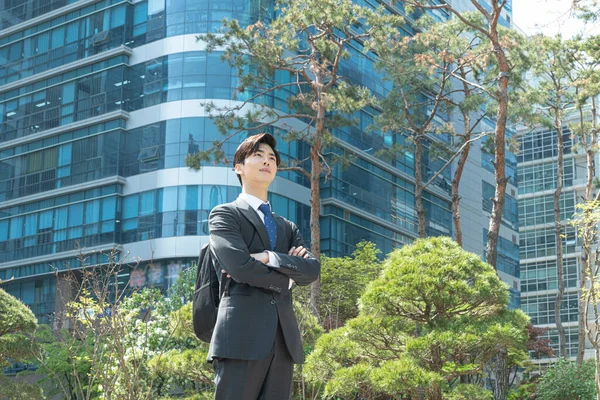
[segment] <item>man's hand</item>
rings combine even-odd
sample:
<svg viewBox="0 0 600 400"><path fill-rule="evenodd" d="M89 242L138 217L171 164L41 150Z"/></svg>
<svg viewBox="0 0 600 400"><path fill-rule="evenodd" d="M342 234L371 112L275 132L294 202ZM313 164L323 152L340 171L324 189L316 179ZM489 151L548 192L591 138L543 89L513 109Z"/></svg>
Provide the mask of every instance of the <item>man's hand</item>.
<svg viewBox="0 0 600 400"><path fill-rule="evenodd" d="M297 246L299 247L293 247L288 251L288 255L292 256L296 256L300 257L309 258L310 256L307 250L307 249L302 246Z"/></svg>
<svg viewBox="0 0 600 400"><path fill-rule="evenodd" d="M269 254L266 252L260 252L262 253L257 253L251 254L251 257L253 257L257 260L261 262L266 265L269 261Z"/></svg>

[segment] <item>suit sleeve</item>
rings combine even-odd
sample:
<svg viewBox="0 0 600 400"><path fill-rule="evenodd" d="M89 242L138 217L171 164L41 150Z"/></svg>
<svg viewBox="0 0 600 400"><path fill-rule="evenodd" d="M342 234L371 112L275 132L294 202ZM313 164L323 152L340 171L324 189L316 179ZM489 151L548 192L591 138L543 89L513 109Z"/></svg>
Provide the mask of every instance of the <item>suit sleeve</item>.
<svg viewBox="0 0 600 400"><path fill-rule="evenodd" d="M278 271L295 281L297 285L302 286L308 285L319 278L320 271L320 261L309 252L309 257L307 258L289 255L284 253L273 252L279 263ZM296 225L288 221L292 228L292 247L305 246L304 241Z"/></svg>
<svg viewBox="0 0 600 400"><path fill-rule="evenodd" d="M235 281L279 293L287 291L289 280L287 276L265 265L251 256L241 233L239 222L232 211L222 207L215 207L209 217L209 226L210 232L209 241L215 256L220 264Z"/></svg>

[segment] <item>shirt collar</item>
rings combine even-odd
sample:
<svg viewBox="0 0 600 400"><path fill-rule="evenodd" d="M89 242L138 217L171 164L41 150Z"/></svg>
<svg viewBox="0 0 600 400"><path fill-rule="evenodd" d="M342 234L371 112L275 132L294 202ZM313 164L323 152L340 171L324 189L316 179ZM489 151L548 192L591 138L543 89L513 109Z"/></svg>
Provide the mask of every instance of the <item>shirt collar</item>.
<svg viewBox="0 0 600 400"><path fill-rule="evenodd" d="M258 209L260 205L264 203L261 199L255 196L242 192L239 196L238 198L242 199L248 203L254 210L258 212L259 211ZM270 205L268 201L266 203Z"/></svg>

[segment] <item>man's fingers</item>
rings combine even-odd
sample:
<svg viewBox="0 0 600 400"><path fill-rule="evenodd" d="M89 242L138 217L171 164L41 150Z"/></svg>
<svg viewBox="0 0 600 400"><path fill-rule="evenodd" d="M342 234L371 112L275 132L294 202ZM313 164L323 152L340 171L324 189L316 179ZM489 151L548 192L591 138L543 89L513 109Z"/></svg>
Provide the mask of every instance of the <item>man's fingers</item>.
<svg viewBox="0 0 600 400"><path fill-rule="evenodd" d="M294 247L296 246L294 246L288 251L288 255L301 257L308 258L310 257L308 250L303 246Z"/></svg>
<svg viewBox="0 0 600 400"><path fill-rule="evenodd" d="M222 273L228 273L223 269L222 269ZM231 278L231 275L227 274L227 278Z"/></svg>
<svg viewBox="0 0 600 400"><path fill-rule="evenodd" d="M297 257L304 248L303 246L300 246L296 248L293 255Z"/></svg>

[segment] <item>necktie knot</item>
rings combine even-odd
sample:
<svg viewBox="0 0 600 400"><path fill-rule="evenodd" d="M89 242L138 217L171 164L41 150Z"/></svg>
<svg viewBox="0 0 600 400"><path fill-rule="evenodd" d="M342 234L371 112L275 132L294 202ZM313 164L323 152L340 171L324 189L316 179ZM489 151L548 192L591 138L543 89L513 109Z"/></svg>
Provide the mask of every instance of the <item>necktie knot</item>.
<svg viewBox="0 0 600 400"><path fill-rule="evenodd" d="M264 215L264 223L269 239L271 249L272 251L275 247L277 239L277 230L275 221L271 211L270 205L267 203L262 203L258 208Z"/></svg>
<svg viewBox="0 0 600 400"><path fill-rule="evenodd" d="M267 203L262 203L258 208L264 215L271 214L271 212L270 205Z"/></svg>

